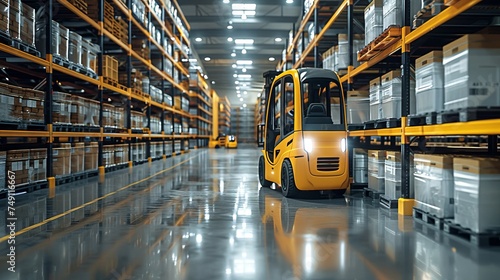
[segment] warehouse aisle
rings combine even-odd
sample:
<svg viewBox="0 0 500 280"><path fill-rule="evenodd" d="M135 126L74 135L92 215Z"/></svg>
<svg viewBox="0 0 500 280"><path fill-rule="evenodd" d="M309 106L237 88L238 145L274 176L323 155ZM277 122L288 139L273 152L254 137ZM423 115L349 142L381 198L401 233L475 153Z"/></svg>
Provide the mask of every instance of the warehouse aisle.
<svg viewBox="0 0 500 280"><path fill-rule="evenodd" d="M59 188L54 198L49 199L45 192L19 196L17 209L19 224L23 227L33 224L37 225L16 237L16 273L7 272L7 242L2 238L0 279L412 279L449 279L494 279L500 272L500 251L485 249L480 250L430 229L414 225L412 218L398 219L397 214L379 209L360 199L347 200L311 197L303 200L284 199L278 191L260 188L257 179L257 161L259 154L258 149L241 147L236 150L196 150L184 155L136 167L132 171L124 170L108 174L104 183L95 178L87 182ZM42 221L59 214L56 219L47 223ZM2 208L7 203L2 199Z"/></svg>

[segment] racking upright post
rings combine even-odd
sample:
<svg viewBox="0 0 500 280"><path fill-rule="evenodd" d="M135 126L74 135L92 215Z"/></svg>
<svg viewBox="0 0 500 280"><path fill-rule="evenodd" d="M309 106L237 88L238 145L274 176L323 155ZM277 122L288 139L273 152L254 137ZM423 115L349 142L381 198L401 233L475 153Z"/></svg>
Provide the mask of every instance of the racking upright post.
<svg viewBox="0 0 500 280"><path fill-rule="evenodd" d="M99 122L100 132L102 133L104 132L103 125L103 87L102 85L104 73L103 72L103 66L104 60L103 62L104 44L104 35L103 30L100 30L98 38L99 38L99 46L101 50L98 55L98 71L101 78L101 84L98 90L99 112ZM103 158L103 137L100 137L98 143L98 161L99 175L103 176L105 173L105 168ZM103 27L104 17L104 0L98 0L98 21L101 28Z"/></svg>
<svg viewBox="0 0 500 280"><path fill-rule="evenodd" d="M172 132L171 147L171 152L172 156L175 156L175 112L172 112L171 117ZM175 98L178 89L172 83L171 87L172 107L175 108L175 102L176 98ZM172 36L175 37L170 39L172 39L171 45L172 53L174 52L175 48L173 40L175 38L177 32L177 28L175 24L173 24L172 27ZM173 61L171 70L172 76L172 78L174 78L175 68L175 61L174 63ZM175 83L175 78L174 81Z"/></svg>
<svg viewBox="0 0 500 280"><path fill-rule="evenodd" d="M319 27L319 8L317 4L314 9L314 23L315 35L316 37L319 33L320 32ZM318 55L319 57L319 48L318 44L315 44L314 49L314 68L318 68L319 66ZM303 32L302 40L305 41L304 36L305 32ZM303 48L302 53L303 53L305 46L303 42L302 47Z"/></svg>
<svg viewBox="0 0 500 280"><path fill-rule="evenodd" d="M293 41L296 35L296 25L294 22L292 28L292 39L293 40L289 41L289 45L291 45L292 49L292 65L295 65L296 61L296 48L294 43L293 45ZM285 65L287 59L288 51L287 47L285 45ZM302 0L302 11L304 11L304 3ZM287 39L290 40L290 39L291 38Z"/></svg>
<svg viewBox="0 0 500 280"><path fill-rule="evenodd" d="M151 40L151 36L147 41L148 57L148 61L149 65L148 66L146 75L149 81L146 94L151 98L150 96L151 90L150 92L151 79L152 81L151 74L151 56L152 54L151 49L152 45ZM150 134L151 132L151 123L152 105L148 103L147 110L148 127ZM151 149L151 138L148 138L147 143L147 157L149 162L152 162ZM152 18L151 13L152 13L151 9L147 8L148 12L147 14L148 18L148 23L151 24L152 20Z"/></svg>
<svg viewBox="0 0 500 280"><path fill-rule="evenodd" d="M132 59L132 52L131 54L132 46L132 20L131 15L130 13L127 20L128 24L128 40L127 40L129 51L127 55L126 72L127 70L127 82L126 86L130 93L131 93L131 85ZM131 104L131 97L129 96L127 100L127 108L129 124L131 125L131 110L130 112ZM129 142L129 166L133 165L132 158L132 154L130 140ZM127 0L127 7L131 12L132 10L132 0ZM131 130L129 130L129 133L131 133Z"/></svg>
<svg viewBox="0 0 500 280"><path fill-rule="evenodd" d="M161 113L161 134L163 135L162 140L162 151L163 159L166 160L167 155L166 157L165 133L165 110L166 109L162 108ZM165 89L166 85L165 83L165 79L161 79L160 85L161 87L162 97L161 101L162 100L161 104L165 106L166 102L165 97ZM165 58L164 54L161 54L160 64L161 66L161 72L165 74ZM165 24L165 17L166 9L165 11L163 4L161 7L162 14L161 12L161 22ZM161 30L161 43L163 46L165 39L165 31L162 27Z"/></svg>
<svg viewBox="0 0 500 280"><path fill-rule="evenodd" d="M354 9L354 4L352 0L348 1L347 14L347 18L348 16L347 25L348 47L349 56L348 54L348 75L352 71L354 62L353 59L353 31L354 13L353 15ZM349 176L353 178L353 151L354 147L348 143L347 147L348 149L348 156ZM346 102L348 97L347 92L353 90L353 79L349 76L347 83L347 90L344 91L344 99ZM349 137L348 140L349 143Z"/></svg>
<svg viewBox="0 0 500 280"><path fill-rule="evenodd" d="M47 0L49 1L45 4L49 7L46 10L46 18L47 22L46 29L46 58L49 63L49 67L46 68L46 72L47 86L45 94L44 121L49 132L49 138L47 142L47 155L46 174L49 190L50 197L51 196L55 195L55 178L53 172L53 139L52 135L53 127L52 110L53 112L52 93L53 89L52 85L53 75L52 62L53 64L52 55L53 54L51 41L52 35L53 1L54 0Z"/></svg>
<svg viewBox="0 0 500 280"><path fill-rule="evenodd" d="M398 202L398 213L407 216L411 216L414 204L414 200L412 197L410 186L410 164L411 166L410 143L409 138L405 135L406 119L410 112L410 80L411 76L410 69L410 44L405 43L405 37L409 34L411 30L410 26L411 22L410 13L411 7L410 0L404 0L403 15L402 40L401 52L402 54L402 83L401 122L402 126L401 145L401 197Z"/></svg>

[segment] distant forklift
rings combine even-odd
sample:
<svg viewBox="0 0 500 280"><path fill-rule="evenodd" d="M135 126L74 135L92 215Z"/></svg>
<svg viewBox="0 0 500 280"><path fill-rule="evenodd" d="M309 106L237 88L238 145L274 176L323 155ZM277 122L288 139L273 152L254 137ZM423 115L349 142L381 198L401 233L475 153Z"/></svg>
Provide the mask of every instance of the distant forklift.
<svg viewBox="0 0 500 280"><path fill-rule="evenodd" d="M288 70L284 72L271 71L264 73L266 100L266 107L263 148L259 163L259 181L263 187L269 187L274 183L281 186L282 194L286 197L299 197L302 191L332 191L339 195L343 194L349 185L347 142L347 131L344 96L342 86L338 74L330 70L310 68Z"/></svg>

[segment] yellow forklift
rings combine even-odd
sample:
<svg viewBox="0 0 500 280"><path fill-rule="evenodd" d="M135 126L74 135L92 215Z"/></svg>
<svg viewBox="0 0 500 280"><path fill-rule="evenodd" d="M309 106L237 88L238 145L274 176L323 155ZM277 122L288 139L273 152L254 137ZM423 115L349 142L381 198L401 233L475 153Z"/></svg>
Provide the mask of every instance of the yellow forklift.
<svg viewBox="0 0 500 280"><path fill-rule="evenodd" d="M346 113L343 90L338 74L330 70L314 68L290 69L283 72L272 71L264 72L266 100L266 111L264 123L264 144L261 157L259 159L259 181L263 187L269 187L274 183L281 187L282 193L285 197L299 197L303 191L331 191L338 195L343 194L349 185Z"/></svg>

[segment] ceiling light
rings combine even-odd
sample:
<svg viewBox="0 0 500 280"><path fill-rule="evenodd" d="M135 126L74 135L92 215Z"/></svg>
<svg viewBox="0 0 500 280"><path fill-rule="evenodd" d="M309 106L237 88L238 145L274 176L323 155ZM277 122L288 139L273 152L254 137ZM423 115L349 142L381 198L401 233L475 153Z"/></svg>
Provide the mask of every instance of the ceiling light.
<svg viewBox="0 0 500 280"><path fill-rule="evenodd" d="M215 84L215 81L211 81L212 84Z"/></svg>
<svg viewBox="0 0 500 280"><path fill-rule="evenodd" d="M241 17L242 20L246 20L247 18L247 17L244 13Z"/></svg>
<svg viewBox="0 0 500 280"><path fill-rule="evenodd" d="M260 94L259 92L258 97L261 97L261 93Z"/></svg>
<svg viewBox="0 0 500 280"><path fill-rule="evenodd" d="M205 74L204 77L206 79L208 79L208 75Z"/></svg>
<svg viewBox="0 0 500 280"><path fill-rule="evenodd" d="M233 27L232 25L228 25L227 28L228 29L230 30L234 28Z"/></svg>
<svg viewBox="0 0 500 280"><path fill-rule="evenodd" d="M252 11L256 10L256 4L232 4L232 9L235 10L239 10Z"/></svg>
<svg viewBox="0 0 500 280"><path fill-rule="evenodd" d="M235 39L235 44L242 45L252 45L254 43L254 39Z"/></svg>
<svg viewBox="0 0 500 280"><path fill-rule="evenodd" d="M227 22L231 25L234 23L231 21Z"/></svg>
<svg viewBox="0 0 500 280"><path fill-rule="evenodd" d="M237 10L233 10L232 13L233 16L241 16L243 20L244 19L245 19L249 16L255 16L256 14L256 12L254 11L245 11Z"/></svg>
<svg viewBox="0 0 500 280"><path fill-rule="evenodd" d="M232 54L231 52L231 57L236 57L236 53L234 51Z"/></svg>
<svg viewBox="0 0 500 280"><path fill-rule="evenodd" d="M247 104L243 104L243 107L246 108L247 106Z"/></svg>
<svg viewBox="0 0 500 280"><path fill-rule="evenodd" d="M202 40L202 38L198 37L194 40L197 42L201 42Z"/></svg>
<svg viewBox="0 0 500 280"><path fill-rule="evenodd" d="M240 98L241 98L241 94L237 94L237 97Z"/></svg>
<svg viewBox="0 0 500 280"><path fill-rule="evenodd" d="M238 90L235 92L238 94L240 94L240 91Z"/></svg>
<svg viewBox="0 0 500 280"><path fill-rule="evenodd" d="M233 40L233 38L232 37L228 37L227 40L228 42L232 42Z"/></svg>
<svg viewBox="0 0 500 280"><path fill-rule="evenodd" d="M273 57L269 57L269 61L272 61L270 62L275 61L275 58Z"/></svg>
<svg viewBox="0 0 500 280"><path fill-rule="evenodd" d="M233 77L236 78L239 76L237 74L233 74Z"/></svg>
<svg viewBox="0 0 500 280"><path fill-rule="evenodd" d="M241 53L244 54L248 53L246 52L248 51L244 48L245 49L242 49Z"/></svg>
<svg viewBox="0 0 500 280"><path fill-rule="evenodd" d="M204 60L206 61L210 61L212 59L209 57L205 57Z"/></svg>
<svg viewBox="0 0 500 280"><path fill-rule="evenodd" d="M282 40L283 39L278 37L276 38L275 39L276 42L281 42Z"/></svg>
<svg viewBox="0 0 500 280"><path fill-rule="evenodd" d="M231 1L228 0L223 0L223 3L227 4ZM290 0L286 0L288 1Z"/></svg>
<svg viewBox="0 0 500 280"><path fill-rule="evenodd" d="M288 4L292 4L293 2L293 0L286 0L287 5Z"/></svg>
<svg viewBox="0 0 500 280"><path fill-rule="evenodd" d="M252 65L253 61L251 60L238 60L237 59L236 64L241 65Z"/></svg>
<svg viewBox="0 0 500 280"><path fill-rule="evenodd" d="M242 68L242 72L245 73L247 72L247 69L246 68Z"/></svg>
<svg viewBox="0 0 500 280"><path fill-rule="evenodd" d="M240 101L243 101L243 98L240 98Z"/></svg>
<svg viewBox="0 0 500 280"><path fill-rule="evenodd" d="M239 90L241 88L238 86L237 85L236 90Z"/></svg>
<svg viewBox="0 0 500 280"><path fill-rule="evenodd" d="M239 73L238 78L243 79L251 79L251 75L249 74L240 74Z"/></svg>
<svg viewBox="0 0 500 280"><path fill-rule="evenodd" d="M236 68L238 66L236 64L232 64L232 68Z"/></svg>
<svg viewBox="0 0 500 280"><path fill-rule="evenodd" d="M247 91L242 92L246 95L247 95Z"/></svg>
<svg viewBox="0 0 500 280"><path fill-rule="evenodd" d="M235 81L235 84L239 84L239 81Z"/></svg>

